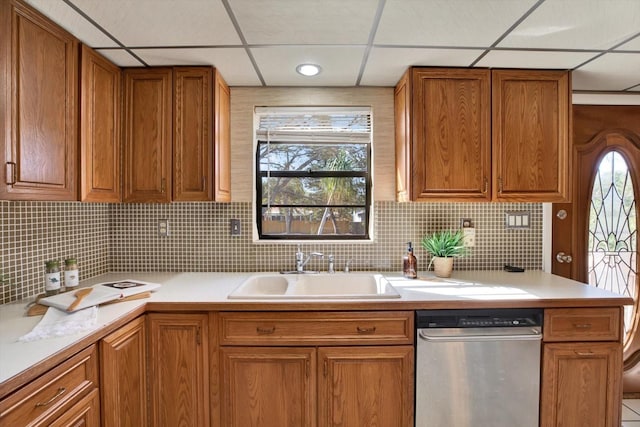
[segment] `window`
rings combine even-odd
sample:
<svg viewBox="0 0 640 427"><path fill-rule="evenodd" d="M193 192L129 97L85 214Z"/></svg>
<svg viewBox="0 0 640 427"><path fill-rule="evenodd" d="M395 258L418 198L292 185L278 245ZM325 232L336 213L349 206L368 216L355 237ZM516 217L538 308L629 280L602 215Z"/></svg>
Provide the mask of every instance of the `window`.
<svg viewBox="0 0 640 427"><path fill-rule="evenodd" d="M328 240L356 240L368 239L370 234L371 198L372 181L370 172L372 152L371 147L371 108L355 107L266 107L256 109L256 222L259 239Z"/></svg>

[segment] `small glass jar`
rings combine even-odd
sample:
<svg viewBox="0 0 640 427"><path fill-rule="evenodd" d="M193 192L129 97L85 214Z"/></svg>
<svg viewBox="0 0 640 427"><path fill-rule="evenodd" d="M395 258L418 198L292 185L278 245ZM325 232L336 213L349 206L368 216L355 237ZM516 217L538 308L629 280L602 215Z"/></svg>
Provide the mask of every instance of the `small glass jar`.
<svg viewBox="0 0 640 427"><path fill-rule="evenodd" d="M45 292L46 296L55 295L60 292L61 282L60 269L60 265L58 260L51 260L45 262Z"/></svg>
<svg viewBox="0 0 640 427"><path fill-rule="evenodd" d="M69 258L64 261L65 264L64 277L65 290L68 291L76 289L79 284L79 271L76 258Z"/></svg>

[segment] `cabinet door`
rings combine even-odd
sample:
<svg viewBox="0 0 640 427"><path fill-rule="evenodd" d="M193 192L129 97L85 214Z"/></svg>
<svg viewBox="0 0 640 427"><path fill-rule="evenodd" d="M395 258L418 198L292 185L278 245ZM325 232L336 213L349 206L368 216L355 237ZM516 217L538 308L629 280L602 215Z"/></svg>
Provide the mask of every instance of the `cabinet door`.
<svg viewBox="0 0 640 427"><path fill-rule="evenodd" d="M230 151L231 147L230 136L230 89L218 71L215 71L214 96L215 104L214 113L215 119L214 130L215 134L214 143L214 200L218 202L231 202L231 156Z"/></svg>
<svg viewBox="0 0 640 427"><path fill-rule="evenodd" d="M543 367L541 395L541 427L547 427L619 427L621 422L621 395L622 359L621 344L614 342L609 343L562 343L544 344Z"/></svg>
<svg viewBox="0 0 640 427"><path fill-rule="evenodd" d="M414 351L412 346L390 346L388 347L338 347L318 349L318 427L334 426L351 427L367 426L408 427L413 426Z"/></svg>
<svg viewBox="0 0 640 427"><path fill-rule="evenodd" d="M316 383L315 378L316 352L315 348L221 347L222 392L222 425L228 427L296 427L315 426L315 395Z"/></svg>
<svg viewBox="0 0 640 427"><path fill-rule="evenodd" d="M490 126L490 70L414 69L412 77L412 121L411 125L412 139L411 155L412 159L411 189L412 200L483 201L490 200L489 183L491 179L490 159L491 155Z"/></svg>
<svg viewBox="0 0 640 427"><path fill-rule="evenodd" d="M546 202L561 202L568 200L569 152L569 124L571 108L569 73L564 71L499 70L493 70L492 75L492 86L493 184L494 200L503 201Z"/></svg>
<svg viewBox="0 0 640 427"><path fill-rule="evenodd" d="M174 119L173 154L173 201L204 201L213 200L213 145L212 112L213 106L212 69L207 67L179 67L173 69L174 105L173 114Z"/></svg>
<svg viewBox="0 0 640 427"><path fill-rule="evenodd" d="M124 78L124 146L123 201L128 202L169 202L171 198L171 177L172 105L172 70L167 68L152 68L150 69L125 69L123 74Z"/></svg>
<svg viewBox="0 0 640 427"><path fill-rule="evenodd" d="M0 135L3 141L0 151L0 159L3 168L4 182L0 187L0 199L45 200L77 200L77 162L76 158L77 142L77 76L78 62L77 39L29 7L18 1L3 1L0 5L0 89L2 95L0 115L4 132Z"/></svg>
<svg viewBox="0 0 640 427"><path fill-rule="evenodd" d="M48 426L50 427L100 427L100 396L98 390L94 389L92 392L71 408ZM110 426L114 424L103 424Z"/></svg>
<svg viewBox="0 0 640 427"><path fill-rule="evenodd" d="M119 202L121 198L120 172L121 158L120 106L121 96L121 69L88 47L83 44L81 54L80 124L81 178L80 201L95 202Z"/></svg>
<svg viewBox="0 0 640 427"><path fill-rule="evenodd" d="M146 375L147 371L146 358L146 334L144 317L140 317L106 337L100 342L101 358L101 375L102 417L105 426L122 427L147 425L147 398Z"/></svg>
<svg viewBox="0 0 640 427"><path fill-rule="evenodd" d="M209 421L208 324L208 314L194 314L150 313L148 317L149 335L148 348L149 352L150 421L151 426L209 426Z"/></svg>

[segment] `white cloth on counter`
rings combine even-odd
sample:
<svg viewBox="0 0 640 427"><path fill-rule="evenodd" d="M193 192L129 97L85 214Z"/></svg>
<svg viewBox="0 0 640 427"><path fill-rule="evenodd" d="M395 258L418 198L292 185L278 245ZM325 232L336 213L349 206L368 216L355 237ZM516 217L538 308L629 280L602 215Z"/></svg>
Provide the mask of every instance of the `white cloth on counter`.
<svg viewBox="0 0 640 427"><path fill-rule="evenodd" d="M97 305L71 313L66 312L53 307L50 307L38 324L34 327L32 331L18 338L18 341L28 342L53 337L58 337L83 332L93 328L97 325L98 309Z"/></svg>

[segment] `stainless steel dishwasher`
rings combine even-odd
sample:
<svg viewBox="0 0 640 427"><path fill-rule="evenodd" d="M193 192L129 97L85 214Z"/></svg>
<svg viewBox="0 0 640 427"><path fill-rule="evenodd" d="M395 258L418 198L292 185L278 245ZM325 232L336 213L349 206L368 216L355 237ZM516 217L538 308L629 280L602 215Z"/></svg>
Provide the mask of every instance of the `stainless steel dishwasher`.
<svg viewBox="0 0 640 427"><path fill-rule="evenodd" d="M417 343L416 348L416 427L537 427L539 418L539 397L541 338L543 311L535 309L498 309L494 310L473 309L469 310L421 310L416 312Z"/></svg>

